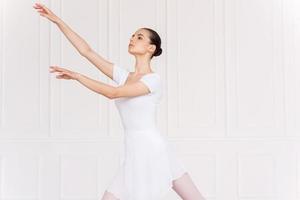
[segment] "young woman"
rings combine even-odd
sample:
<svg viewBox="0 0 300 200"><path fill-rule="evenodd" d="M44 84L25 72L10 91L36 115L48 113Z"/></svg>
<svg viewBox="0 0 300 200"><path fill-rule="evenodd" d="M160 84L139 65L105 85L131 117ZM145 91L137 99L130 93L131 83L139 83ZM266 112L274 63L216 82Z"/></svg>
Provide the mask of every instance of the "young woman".
<svg viewBox="0 0 300 200"><path fill-rule="evenodd" d="M139 28L132 36L128 48L128 52L134 56L136 60L135 65L135 71L131 72L117 65L106 60L91 49L88 44L48 8L41 4L36 3L33 7L44 17L55 23L81 55L85 57L103 73L117 83L116 87L91 79L79 73L56 66L51 66L50 72L59 72L56 78L63 79L70 79L78 81L86 87L110 99L114 99L121 118L124 129L125 137L124 145L125 149L124 159L117 173L107 189L104 193L102 200L157 200L164 197L171 187L183 200L204 200L188 173L174 152L173 148L168 142L166 137L161 134L157 127L156 121L157 103L162 99L162 85L160 75L152 70L150 66L150 62L153 56L158 56L162 53L161 44L161 40L157 32L149 28Z"/></svg>

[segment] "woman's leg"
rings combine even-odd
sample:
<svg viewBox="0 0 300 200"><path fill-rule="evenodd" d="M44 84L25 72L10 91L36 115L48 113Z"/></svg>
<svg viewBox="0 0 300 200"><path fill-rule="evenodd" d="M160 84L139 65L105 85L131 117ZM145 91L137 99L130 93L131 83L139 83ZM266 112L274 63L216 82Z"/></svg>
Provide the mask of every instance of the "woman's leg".
<svg viewBox="0 0 300 200"><path fill-rule="evenodd" d="M192 180L188 173L184 173L184 175L177 179L173 181L173 185L172 189L184 200L205 200L205 199L201 194Z"/></svg>
<svg viewBox="0 0 300 200"><path fill-rule="evenodd" d="M117 198L111 193L111 192L105 191L105 192L101 200L121 200Z"/></svg>

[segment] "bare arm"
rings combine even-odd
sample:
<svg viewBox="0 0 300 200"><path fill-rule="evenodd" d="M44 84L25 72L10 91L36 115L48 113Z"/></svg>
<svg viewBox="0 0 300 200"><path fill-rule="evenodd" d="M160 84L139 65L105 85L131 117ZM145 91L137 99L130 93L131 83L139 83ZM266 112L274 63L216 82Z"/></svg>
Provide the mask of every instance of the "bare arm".
<svg viewBox="0 0 300 200"><path fill-rule="evenodd" d="M87 44L85 40L83 39L77 34L65 23L61 20L58 20L57 25L67 38L78 51L78 52L88 60L94 65L107 76L112 79L113 79L113 63L110 62L106 60L101 56L91 49L91 47Z"/></svg>
<svg viewBox="0 0 300 200"><path fill-rule="evenodd" d="M83 54L84 57L88 60L95 66L103 73L107 76L112 80L113 80L113 67L114 63L112 63L105 59L100 55L93 50L91 49L90 49L84 53Z"/></svg>
<svg viewBox="0 0 300 200"><path fill-rule="evenodd" d="M76 80L83 85L93 91L103 95L110 99L113 99L121 97L132 97L137 96L144 95L150 92L147 86L143 83L139 81L135 83L119 86L117 87L106 84L102 82L91 79L81 74L77 73L76 77L75 81Z"/></svg>
<svg viewBox="0 0 300 200"><path fill-rule="evenodd" d="M87 88L108 98L111 99L122 97L130 97L144 95L150 92L150 88L140 81L135 82L135 83L123 85L117 87L109 85L99 81L94 80L86 76L76 72L63 68L56 66L51 66L50 69L50 73L57 72L60 74L55 78L70 80L68 79L76 80Z"/></svg>
<svg viewBox="0 0 300 200"><path fill-rule="evenodd" d="M37 9L41 16L47 17L50 21L54 22L66 37L77 50L80 54L86 58L101 71L107 76L112 79L113 79L113 63L110 62L106 60L101 56L98 54L93 50L91 48L86 41L82 38L67 25L63 20L58 17L49 9L45 6L41 4L36 3L35 7L33 8Z"/></svg>
<svg viewBox="0 0 300 200"><path fill-rule="evenodd" d="M67 25L62 19L57 19L55 23L62 32L71 43L77 50L82 56L85 52L86 52L90 50L90 47L86 41L82 38Z"/></svg>

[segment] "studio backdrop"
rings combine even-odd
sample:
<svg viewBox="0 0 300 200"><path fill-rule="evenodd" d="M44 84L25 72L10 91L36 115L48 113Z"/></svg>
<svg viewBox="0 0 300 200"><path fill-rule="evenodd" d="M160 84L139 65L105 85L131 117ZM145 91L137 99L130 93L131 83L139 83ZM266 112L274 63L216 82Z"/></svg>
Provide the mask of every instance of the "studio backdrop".
<svg viewBox="0 0 300 200"><path fill-rule="evenodd" d="M154 70L161 75L163 83L163 96L157 116L159 127L168 138L202 194L209 200L300 200L300 89L300 11L300 0L295 0L46 0L41 2L52 10L89 43L92 48L106 59L134 72L134 57L128 53L129 38L140 27L150 27L157 31L162 39L163 55L153 58L151 64ZM56 79L54 74L49 73L49 65L56 65L79 72L96 80L115 85L113 81L82 57L55 25L39 15L33 8L34 0L0 0L0 199L33 200L99 200L116 171L123 155L123 129L114 101L89 90L74 80ZM171 189L165 200L180 200L179 196Z"/></svg>

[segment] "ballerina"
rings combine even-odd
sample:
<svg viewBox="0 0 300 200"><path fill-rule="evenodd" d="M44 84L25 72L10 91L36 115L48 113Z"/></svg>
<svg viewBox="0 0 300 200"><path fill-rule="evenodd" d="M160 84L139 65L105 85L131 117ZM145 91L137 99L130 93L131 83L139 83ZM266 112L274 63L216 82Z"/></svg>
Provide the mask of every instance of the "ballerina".
<svg viewBox="0 0 300 200"><path fill-rule="evenodd" d="M162 97L162 91L161 76L151 69L150 62L154 56L158 56L162 53L160 36L153 29L147 28L140 28L131 36L128 48L128 52L136 57L135 67L135 71L131 72L114 63L108 61L98 54L77 34L61 19L43 4L36 3L33 7L43 16L58 26L63 33L80 54L87 59L103 73L115 82L118 86L114 86L98 81L94 80L80 73L57 66L50 66L50 73L57 72L56 79L76 80L84 86L91 90L108 98L114 100L120 114L125 135L125 157L115 176L102 196L102 200L157 200L163 198L171 187L183 200L204 200L204 198L200 193L181 161L177 157L173 148L157 127L156 120L157 105L160 101Z"/></svg>

